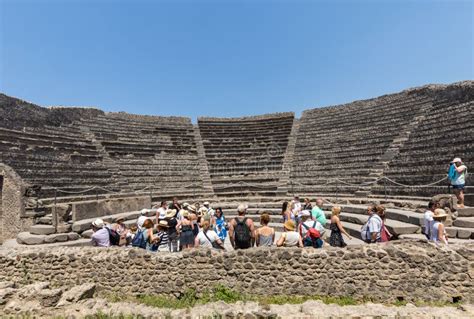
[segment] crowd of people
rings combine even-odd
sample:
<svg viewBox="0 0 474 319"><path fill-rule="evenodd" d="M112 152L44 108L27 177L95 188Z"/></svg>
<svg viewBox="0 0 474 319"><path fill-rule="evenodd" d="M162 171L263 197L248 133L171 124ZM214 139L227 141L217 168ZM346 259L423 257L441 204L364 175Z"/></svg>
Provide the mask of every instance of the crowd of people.
<svg viewBox="0 0 474 319"><path fill-rule="evenodd" d="M222 208L213 209L208 202L192 204L185 203L180 204L176 198L169 205L165 200L155 209L143 209L137 221L131 224L121 217L111 224L106 224L99 218L92 223L92 243L96 246L106 247L114 245L139 247L151 251L160 251L175 252L196 247L207 247L217 249L225 249L224 244L228 238L233 249L246 249L256 246L299 247L308 247L321 248L325 246L343 247L347 245L344 238L352 239L340 220L341 207L332 205L330 220L326 219L322 199L317 199L313 207L309 199L305 199L302 204L297 196L293 200L283 203L282 212L283 232L277 236L275 228L270 226L271 215L268 211L260 214L260 226L256 227L253 219L246 216L248 207L241 203L237 209L237 217L226 220ZM360 229L360 238L367 243L385 242L394 238L385 225L386 211L383 205L368 205L367 212L368 216L367 221ZM425 214L425 223L424 232L428 239L438 243L448 243L443 223L447 214L430 201L429 210ZM150 212L156 212L155 216L150 217Z"/></svg>

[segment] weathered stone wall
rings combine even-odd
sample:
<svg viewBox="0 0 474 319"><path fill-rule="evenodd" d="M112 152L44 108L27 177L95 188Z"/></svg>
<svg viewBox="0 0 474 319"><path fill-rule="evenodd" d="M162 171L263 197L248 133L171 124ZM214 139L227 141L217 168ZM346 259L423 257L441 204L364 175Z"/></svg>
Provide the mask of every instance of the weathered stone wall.
<svg viewBox="0 0 474 319"><path fill-rule="evenodd" d="M1 203L2 207L2 213L0 216L0 228L2 229L0 232L0 243L9 238L14 238L19 232L23 230L21 217L24 216L25 209L24 200L24 196L25 188L20 177L9 167L0 163L0 176L3 176L3 186L0 194L2 197Z"/></svg>
<svg viewBox="0 0 474 319"><path fill-rule="evenodd" d="M54 285L69 287L80 283L93 282L100 288L113 292L131 294L170 294L179 295L191 287L199 291L221 284L243 292L255 294L318 295L349 296L356 298L368 297L382 301L392 301L401 297L405 300L440 300L450 301L459 297L468 302L474 302L474 244L438 248L430 244L418 242L395 242L387 245L353 246L344 249L334 248L323 249L257 248L244 251L221 252L202 249L173 254L167 253L150 253L140 249L106 248L62 248L0 251L0 281L6 280L19 282L48 281Z"/></svg>
<svg viewBox="0 0 474 319"><path fill-rule="evenodd" d="M135 196L133 197L116 198L85 201L72 203L72 219L75 221L114 214L123 213L140 210L144 208L151 208L151 198L148 196Z"/></svg>

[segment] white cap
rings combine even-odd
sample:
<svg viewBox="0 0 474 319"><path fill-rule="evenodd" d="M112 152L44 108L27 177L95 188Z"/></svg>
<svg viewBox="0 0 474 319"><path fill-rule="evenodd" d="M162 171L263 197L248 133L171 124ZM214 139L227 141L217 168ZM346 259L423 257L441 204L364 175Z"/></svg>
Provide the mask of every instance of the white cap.
<svg viewBox="0 0 474 319"><path fill-rule="evenodd" d="M143 209L140 211L141 215L146 215L148 213L148 209Z"/></svg>
<svg viewBox="0 0 474 319"><path fill-rule="evenodd" d="M459 158L454 158L452 162L454 163L458 162L462 163L461 159Z"/></svg>
<svg viewBox="0 0 474 319"><path fill-rule="evenodd" d="M101 219L99 218L95 220L92 224L94 227L101 228L104 226L104 221Z"/></svg>
<svg viewBox="0 0 474 319"><path fill-rule="evenodd" d="M238 212L242 212L241 213L246 211L248 207L246 204L239 204L238 208L237 209Z"/></svg>
<svg viewBox="0 0 474 319"><path fill-rule="evenodd" d="M208 206L211 204L207 201L203 203L204 206Z"/></svg>
<svg viewBox="0 0 474 319"><path fill-rule="evenodd" d="M300 212L300 216L302 217L306 216L310 216L311 214L312 213L308 210L304 210Z"/></svg>

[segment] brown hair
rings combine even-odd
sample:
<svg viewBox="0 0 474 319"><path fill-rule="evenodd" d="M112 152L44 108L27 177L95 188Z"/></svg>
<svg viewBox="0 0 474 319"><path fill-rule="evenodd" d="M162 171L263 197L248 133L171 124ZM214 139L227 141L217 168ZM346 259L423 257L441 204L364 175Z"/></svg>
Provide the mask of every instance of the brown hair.
<svg viewBox="0 0 474 319"><path fill-rule="evenodd" d="M152 228L153 228L154 224L152 220L150 219L146 219L143 224L143 227L147 229Z"/></svg>
<svg viewBox="0 0 474 319"><path fill-rule="evenodd" d="M265 212L261 214L260 219L260 224L263 225L268 225L268 224L270 221L270 217L268 213L266 212Z"/></svg>
<svg viewBox="0 0 474 319"><path fill-rule="evenodd" d="M376 213L383 219L385 218L385 207L382 205L377 205L375 208Z"/></svg>

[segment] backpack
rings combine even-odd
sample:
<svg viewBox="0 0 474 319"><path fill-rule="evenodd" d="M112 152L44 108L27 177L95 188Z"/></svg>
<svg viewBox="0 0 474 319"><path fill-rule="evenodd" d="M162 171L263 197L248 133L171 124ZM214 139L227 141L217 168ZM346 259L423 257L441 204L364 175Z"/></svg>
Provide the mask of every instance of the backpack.
<svg viewBox="0 0 474 319"><path fill-rule="evenodd" d="M303 245L306 247L310 247L319 248L321 247L320 238L321 236L319 231L315 228L316 226L316 221L314 221L314 223L312 227L311 228L304 224L305 223L301 224L307 231L303 239Z"/></svg>
<svg viewBox="0 0 474 319"><path fill-rule="evenodd" d="M144 231L146 231L146 228L145 230L139 231L138 230L132 241L132 246L134 247L138 247L144 249L146 249L146 241L144 235Z"/></svg>
<svg viewBox="0 0 474 319"><path fill-rule="evenodd" d="M119 234L114 230L107 227L105 228L108 230L110 243L111 245L115 245L118 246L120 242L120 234Z"/></svg>
<svg viewBox="0 0 474 319"><path fill-rule="evenodd" d="M247 224L246 225L247 218L245 218L241 221L237 218L235 218L236 224L234 231L235 231L234 241L237 248L250 248L251 244L251 237L250 230Z"/></svg>
<svg viewBox="0 0 474 319"><path fill-rule="evenodd" d="M456 179L457 174L456 174L457 172L455 168L455 164L450 164L448 171L448 180L452 181Z"/></svg>

